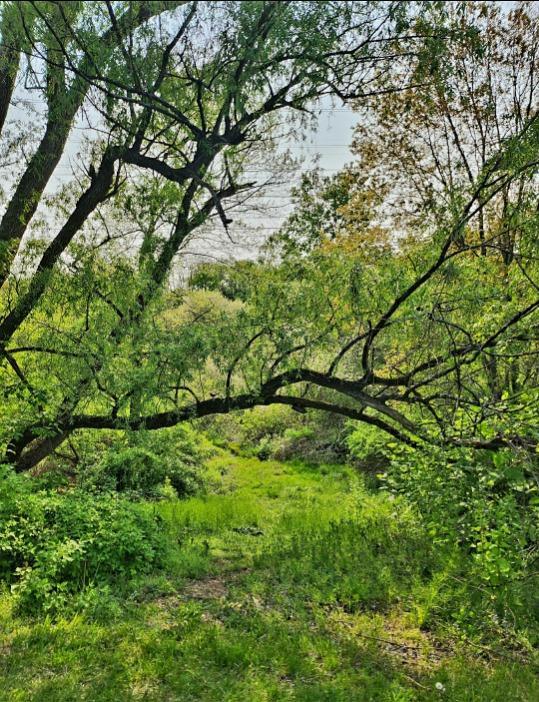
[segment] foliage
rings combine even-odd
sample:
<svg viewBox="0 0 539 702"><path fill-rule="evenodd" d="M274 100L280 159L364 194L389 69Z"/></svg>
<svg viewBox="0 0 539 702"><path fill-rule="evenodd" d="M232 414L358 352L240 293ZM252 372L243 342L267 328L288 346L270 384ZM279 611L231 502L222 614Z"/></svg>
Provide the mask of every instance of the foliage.
<svg viewBox="0 0 539 702"><path fill-rule="evenodd" d="M368 698L382 702L432 702L436 700L495 702L528 702L538 694L534 663L521 660L515 648L500 649L504 640L499 636L489 643L498 653L460 641L454 632L438 626L450 603L440 590L448 564L439 546L429 547L429 536L403 499L367 492L348 469L332 466L314 470L302 464L284 464L222 454L210 462L216 477L216 492L186 500L148 505L148 513L157 510L163 519L162 527L179 541L174 571L141 579L125 601L121 619L78 617L27 621L10 611L11 595L0 598L0 624L4 654L0 662L1 696L22 700L113 700L141 696L155 702L166 698L210 702L283 702L362 702ZM447 576L445 582L456 590L459 586Z"/></svg>
<svg viewBox="0 0 539 702"><path fill-rule="evenodd" d="M534 698L538 689L521 662L536 663L539 622L537 579L539 495L537 406L539 402L539 187L539 26L535 4L355 2L126 2L0 4L0 164L12 174L2 184L0 227L0 448L10 466L0 474L0 576L13 591L2 594L6 609L57 618L13 635L3 649L14 658L65 627L77 637L93 621L124 617L126 630L112 626L114 641L130 651L111 685L71 678L92 699L355 700L498 699L505 699L512 671L498 663L493 648L515 663L514 699ZM245 247L260 241L254 222L268 185L291 181L290 161L280 147L301 135L323 98L338 98L358 112L352 162L331 176L315 168L291 188L293 208L255 260L224 262L217 232ZM86 120L75 173L52 194L51 187L82 115ZM45 699L74 695L40 680L35 693ZM234 455L210 449L203 432ZM87 613L67 625L60 613ZM16 683L6 694L26 699ZM469 653L476 646L489 665ZM136 649L124 643L135 632Z"/></svg>
<svg viewBox="0 0 539 702"><path fill-rule="evenodd" d="M276 148L283 136L300 133L309 110L324 96L337 95L344 99L385 71L396 33L405 41L412 13L403 3L307 2L159 2L71 3L68 10L58 3L7 2L0 5L0 31L5 57L1 67L0 148L10 165L18 164L6 188L5 209L0 220L0 344L3 350L0 369L4 391L0 431L7 459L23 471L33 467L78 429L162 428L235 405L253 406L254 401L242 399L242 379L235 378L236 402L211 403L212 386L197 387L210 365L226 378L262 317L209 320L170 329L164 313L172 305L167 288L190 243L219 223L230 237L231 216L266 179L247 175L263 162L271 181L284 170ZM72 146L75 123L91 104L94 117L77 152L81 169L49 198L44 194L65 151ZM253 286L247 279L257 267L238 263L220 284L200 271L199 284L220 285L226 295L240 301ZM11 96L32 96L24 120L10 110ZM421 40L412 39L418 51L429 50Z"/></svg>
<svg viewBox="0 0 539 702"><path fill-rule="evenodd" d="M372 470L380 469L393 457L396 445L394 441L378 428L372 426L360 425L353 425L350 423L346 439L346 443L351 459L365 469Z"/></svg>
<svg viewBox="0 0 539 702"><path fill-rule="evenodd" d="M94 489L100 492L114 491L130 493L134 497L155 497L159 496L165 483L170 485L177 496L182 497L202 490L204 483L204 462L211 453L203 438L186 424L161 433L140 432L135 435L128 434L113 436L105 445L98 440L91 447L86 441L83 464L78 467L80 485L85 489Z"/></svg>
<svg viewBox="0 0 539 702"><path fill-rule="evenodd" d="M167 476L167 470L163 461L154 453L143 447L134 446L112 451L104 455L98 464L85 475L83 479L85 485L89 484L98 489L104 491L132 492L137 494L149 496L155 493L159 486L163 485Z"/></svg>
<svg viewBox="0 0 539 702"><path fill-rule="evenodd" d="M223 263L200 263L189 274L188 287L195 290L200 289L217 291L230 300L240 300L245 302L251 294L256 282L259 266L255 261L241 260L229 264Z"/></svg>
<svg viewBox="0 0 539 702"><path fill-rule="evenodd" d="M374 188L369 178L356 164L351 164L332 176L324 176L316 169L302 175L300 186L291 189L291 195L294 205L294 209L281 228L270 237L266 245L267 251L273 255L278 254L284 258L309 253L323 244L354 232L356 243L368 251L369 255L373 256L389 247L389 239L385 230L377 221L377 209L383 205L385 190L378 182Z"/></svg>
<svg viewBox="0 0 539 702"><path fill-rule="evenodd" d="M432 542L442 548L457 544L461 552L462 584L459 607L453 603L453 617L476 632L489 625L487 613L492 614L499 626L509 628L515 617L539 621L539 600L531 583L536 576L534 570L539 550L537 465L523 453L507 451L496 454L471 455L469 451L435 451L411 453L400 449L385 472L379 476L385 488L394 494L404 495L418 508Z"/></svg>
<svg viewBox="0 0 539 702"><path fill-rule="evenodd" d="M0 226L1 255L0 288L3 401L0 406L0 442L8 460L21 471L31 469L79 430L141 431L163 429L199 417L280 404L299 410L325 410L382 430L401 442L496 448L537 444L533 407L537 397L537 261L536 169L539 137L535 81L537 57L532 7L503 15L492 5L411 5L327 1L302 3L154 3L142 11L137 3L75 4L67 14L55 3L21 3L6 83L7 101L23 71L19 53L37 46L43 59L27 58L31 87L43 99L46 127L26 169L17 175ZM234 209L242 211L256 183L244 179L260 158L268 166L286 124L301 131L301 116L326 94L352 101L362 116L354 149L359 159L331 177L306 173L293 194L295 207L261 261L202 264L183 279L188 288L168 289L176 266L199 231L209 231L216 220L230 236ZM41 198L87 98L97 105L99 133L82 156L87 175L47 203ZM146 462L153 473L162 469L150 455L131 451L118 463ZM400 205L411 187L422 211L409 217ZM51 210L51 226L42 232L35 212L39 204ZM14 17L14 5L1 5L6 27ZM512 75L523 92L513 101ZM276 453L265 439L264 454Z"/></svg>
<svg viewBox="0 0 539 702"><path fill-rule="evenodd" d="M496 148L512 140L529 119L533 121L539 95L537 84L533 77L537 69L537 13L533 4L521 3L506 12L499 3L480 2L431 7L434 14L439 12L452 16L462 29L452 45L439 43L440 56L434 66L425 67L420 57L415 66L418 85L412 90L376 96L366 104L359 102L357 106L364 119L359 120L353 147L362 167L360 171L374 189L383 188L385 196L382 204L386 220L412 238L419 238L430 233L444 219L446 210L458 207L463 191L470 189L492 161ZM482 255L499 256L507 266L513 261L522 231L516 219L532 217L535 183L523 172L514 183L505 185L487 203L481 200L467 232L468 242L473 241Z"/></svg>
<svg viewBox="0 0 539 702"><path fill-rule="evenodd" d="M77 490L60 493L40 491L32 493L28 480L15 478L8 469L4 468L1 483L0 572L3 580L10 583L20 610L33 613L65 611L65 607L82 608L102 599L106 602L110 590L141 573L150 572L164 564L167 550L167 543L154 517L145 514L135 505L121 498L110 495L97 496Z"/></svg>
<svg viewBox="0 0 539 702"><path fill-rule="evenodd" d="M317 412L298 412L286 407L277 405L266 407L256 407L249 411L208 419L201 425L215 444L246 455L253 455L264 459L275 458L279 460L300 460L314 464L337 462L347 455L345 422L339 417Z"/></svg>

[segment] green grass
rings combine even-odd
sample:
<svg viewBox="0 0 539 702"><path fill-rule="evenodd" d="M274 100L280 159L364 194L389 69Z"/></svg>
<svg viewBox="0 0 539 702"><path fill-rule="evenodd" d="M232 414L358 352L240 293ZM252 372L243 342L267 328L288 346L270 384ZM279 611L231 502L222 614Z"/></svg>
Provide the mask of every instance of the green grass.
<svg viewBox="0 0 539 702"><path fill-rule="evenodd" d="M444 560L432 547L407 505L367 492L351 471L335 465L320 469L222 454L211 461L212 491L204 497L146 505L145 509L157 511L176 545L168 571L125 585L125 600L120 608L113 599L95 602L91 613L64 620L25 620L15 616L11 594L0 598L0 700L61 702L70 700L107 701L130 700L198 702L398 702L448 700L455 702L533 702L539 698L536 669L510 657L487 656L462 645L450 631L431 627L445 579Z"/></svg>

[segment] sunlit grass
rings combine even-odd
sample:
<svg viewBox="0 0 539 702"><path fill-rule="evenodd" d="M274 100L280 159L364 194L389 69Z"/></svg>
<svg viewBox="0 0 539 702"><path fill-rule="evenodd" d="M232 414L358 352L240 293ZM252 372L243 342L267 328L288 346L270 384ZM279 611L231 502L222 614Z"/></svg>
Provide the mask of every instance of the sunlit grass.
<svg viewBox="0 0 539 702"><path fill-rule="evenodd" d="M382 495L371 495L351 471L334 466L320 469L220 454L210 464L213 486L207 496L144 506L160 515L162 526L176 543L168 571L125 585L125 601L119 611L112 608L64 620L24 620L13 615L11 594L0 596L1 659L0 664L0 700L57 702L82 700L91 702L129 700L200 702L398 702L446 700L453 702L531 702L539 698L539 686L532 667L513 661L472 656L449 637L444 640L423 629L443 578L443 563L407 506Z"/></svg>

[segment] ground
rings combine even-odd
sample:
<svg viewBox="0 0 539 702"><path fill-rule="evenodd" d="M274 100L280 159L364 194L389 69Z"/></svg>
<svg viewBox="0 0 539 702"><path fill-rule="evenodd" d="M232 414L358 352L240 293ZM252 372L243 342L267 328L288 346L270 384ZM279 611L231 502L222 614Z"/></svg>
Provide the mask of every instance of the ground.
<svg viewBox="0 0 539 702"><path fill-rule="evenodd" d="M119 606L112 597L87 615L65 618L21 619L12 612L13 600L7 593L0 602L0 701L117 701L128 700L199 702L398 702L446 700L453 702L532 702L539 699L539 685L533 669L520 657L467 646L440 623L440 594L444 585L444 572L436 569L436 555L417 525L416 517L403 503L369 492L352 470L334 465L318 468L235 456L222 452L210 462L210 491L203 497L147 504L178 543L167 571L126 585L126 600Z"/></svg>

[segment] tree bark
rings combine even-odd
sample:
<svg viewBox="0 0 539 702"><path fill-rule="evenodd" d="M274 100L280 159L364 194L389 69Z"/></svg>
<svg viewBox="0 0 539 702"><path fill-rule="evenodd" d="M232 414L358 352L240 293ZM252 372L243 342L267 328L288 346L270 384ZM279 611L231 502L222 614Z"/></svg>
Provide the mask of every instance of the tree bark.
<svg viewBox="0 0 539 702"><path fill-rule="evenodd" d="M20 55L22 43L22 33L17 30L14 8L8 6L2 13L0 24L1 43L0 48L0 133L1 133L9 110L10 102L14 89L20 62Z"/></svg>

